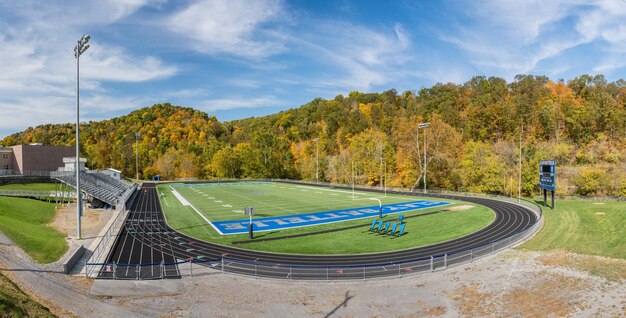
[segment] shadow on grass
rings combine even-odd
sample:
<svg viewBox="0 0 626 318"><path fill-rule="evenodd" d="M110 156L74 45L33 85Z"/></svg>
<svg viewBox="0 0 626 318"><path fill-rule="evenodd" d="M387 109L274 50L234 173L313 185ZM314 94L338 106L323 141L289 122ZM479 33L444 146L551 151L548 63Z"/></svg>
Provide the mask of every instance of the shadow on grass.
<svg viewBox="0 0 626 318"><path fill-rule="evenodd" d="M258 238L262 236L257 236L257 239L247 240L237 241L232 242L233 245L245 244L265 242L270 241L287 239L300 237L307 236L324 234L348 230L357 228L366 227L369 229L371 226L371 222L367 222L369 223L345 227L314 232L305 233L285 236L278 237L274 237L262 239L258 239ZM444 210L439 210L430 212L406 217L404 219L408 219L441 213L446 211ZM386 234L380 234L375 231L368 230L362 232L364 233L391 236ZM264 235L269 235L273 233L277 233L279 231L268 232ZM402 236L406 235L410 232L405 231ZM390 215L384 215L383 219L388 216Z"/></svg>

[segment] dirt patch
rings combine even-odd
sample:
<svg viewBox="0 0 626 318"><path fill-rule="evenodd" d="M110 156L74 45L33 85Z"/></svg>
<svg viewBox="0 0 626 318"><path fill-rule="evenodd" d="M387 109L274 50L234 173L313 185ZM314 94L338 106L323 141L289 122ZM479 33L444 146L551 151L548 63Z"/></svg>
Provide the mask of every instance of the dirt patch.
<svg viewBox="0 0 626 318"><path fill-rule="evenodd" d="M599 276L611 281L615 281L626 280L626 260L614 259L604 257L584 255L572 253L560 252L555 252L553 253L545 253L537 257L537 261L545 265L552 266L561 266L585 272L595 276Z"/></svg>
<svg viewBox="0 0 626 318"><path fill-rule="evenodd" d="M502 298L505 308L509 308L509 314L527 317L542 317L551 316L562 317L569 316L575 312L585 309L587 300L582 293L578 293L589 288L590 284L584 280L579 278L574 278L556 274L549 274L546 272L532 274L528 282L529 284L523 287L513 289L510 293L504 294Z"/></svg>
<svg viewBox="0 0 626 318"><path fill-rule="evenodd" d="M461 211L470 209L474 207L473 205L457 205L459 206L455 206L443 209L445 211Z"/></svg>
<svg viewBox="0 0 626 318"><path fill-rule="evenodd" d="M496 308L493 300L494 292L485 292L481 291L481 284L477 283L472 283L468 285L462 284L460 288L452 292L448 293L448 296L454 300L460 313L464 316L469 317L475 317L479 316L484 317L492 314Z"/></svg>
<svg viewBox="0 0 626 318"><path fill-rule="evenodd" d="M442 316L446 314L446 308L442 306L436 306L438 307L427 308L427 309L423 311L424 316L431 317L435 317Z"/></svg>
<svg viewBox="0 0 626 318"><path fill-rule="evenodd" d="M87 208L83 211L83 215L81 219L81 230L83 238L89 238L97 236L101 229L105 226L113 212L112 210L96 209L91 209ZM67 234L68 237L74 236L76 232L76 204L71 204L64 207L58 207L55 218L50 225L54 228L62 232Z"/></svg>

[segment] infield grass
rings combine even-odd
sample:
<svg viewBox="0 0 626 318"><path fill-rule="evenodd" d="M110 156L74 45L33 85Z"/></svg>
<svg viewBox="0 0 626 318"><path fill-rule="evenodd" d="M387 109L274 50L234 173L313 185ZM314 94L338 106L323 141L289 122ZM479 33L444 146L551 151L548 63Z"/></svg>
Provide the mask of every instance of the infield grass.
<svg viewBox="0 0 626 318"><path fill-rule="evenodd" d="M0 231L1 231L35 260L40 263L48 263L56 261L68 250L68 245L65 240L66 235L47 225L55 218L55 209L54 204L43 202L37 200L9 197L0 197Z"/></svg>
<svg viewBox="0 0 626 318"><path fill-rule="evenodd" d="M599 202L562 200L556 202L556 209L552 210L548 208L543 208L544 222L543 229L532 239L520 247L524 249L543 251L565 251L583 254L603 256L621 259L626 259L626 202Z"/></svg>
<svg viewBox="0 0 626 318"><path fill-rule="evenodd" d="M496 215L484 206L474 206L466 210L456 211L448 210L460 202L446 200L450 205L429 208L401 213L405 216L406 230L402 238L374 234L368 231L372 218L312 226L255 233L255 239L274 238L302 234L313 234L306 236L262 242L234 243L248 240L247 234L229 235L221 235L203 220L192 207L183 205L172 193L173 188L209 220L216 221L246 219L243 213L244 206L253 206L257 209L255 217L278 216L370 206L379 204L373 198L378 198L384 204L407 202L423 199L434 199L405 195L387 195L379 193L356 191L354 200L351 190L323 188L281 183L241 183L217 185L159 185L158 189L165 214L168 224L179 232L204 240L225 245L234 245L241 248L278 252L308 254L326 254L369 253L403 249L427 245L453 239L476 231L491 223ZM315 232L340 229L351 226L360 226L353 229L341 230L330 233L316 234ZM385 221L395 222L397 215L391 214L384 217Z"/></svg>

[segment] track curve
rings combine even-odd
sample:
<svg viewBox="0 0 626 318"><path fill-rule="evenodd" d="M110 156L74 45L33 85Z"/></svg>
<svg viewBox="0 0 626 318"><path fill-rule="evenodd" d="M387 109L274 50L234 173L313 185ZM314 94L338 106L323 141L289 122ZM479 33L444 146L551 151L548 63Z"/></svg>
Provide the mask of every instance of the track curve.
<svg viewBox="0 0 626 318"><path fill-rule="evenodd" d="M450 195L418 194L424 196L458 200L483 205L493 210L496 216L493 222L481 230L459 238L431 245L396 251L371 254L337 255L313 255L281 254L243 249L216 244L196 239L178 232L166 223L154 184L145 182L131 207L126 222L106 262L121 264L169 263L173 260L191 260L200 262L212 259L226 259L235 264L228 271L250 275L254 267L254 275L278 278L295 277L292 267L302 268L301 279L329 279L329 268L346 267L348 272L351 267L363 268L362 276L386 276L391 274L387 268L391 264L396 265L399 273L402 268L402 264L411 261L422 261L430 259L431 271L434 265L431 256L452 254L479 246L498 241L529 229L539 221L539 217L529 209L512 203L477 197L465 197ZM159 278L163 276L163 270L156 275L154 270L142 269L147 273L125 273L130 276L136 275L146 278ZM169 277L179 275L178 268L164 268ZM370 270L374 275L368 275L364 267L382 267L381 270ZM270 269L259 274L258 264ZM101 272L99 277L110 278L107 273ZM342 275L350 273L337 270ZM124 277L123 273L117 273L118 277ZM444 261L447 268L447 257ZM289 267L289 273L284 269ZM222 260L221 267L225 266Z"/></svg>

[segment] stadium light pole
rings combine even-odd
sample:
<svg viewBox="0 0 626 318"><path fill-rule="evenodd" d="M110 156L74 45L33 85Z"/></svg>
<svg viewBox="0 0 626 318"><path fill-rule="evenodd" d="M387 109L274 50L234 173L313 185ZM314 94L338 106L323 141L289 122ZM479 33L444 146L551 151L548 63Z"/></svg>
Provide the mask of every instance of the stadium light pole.
<svg viewBox="0 0 626 318"><path fill-rule="evenodd" d="M315 138L314 141L316 144L316 183L319 183L319 158L318 160L319 154L319 138Z"/></svg>
<svg viewBox="0 0 626 318"><path fill-rule="evenodd" d="M90 47L88 43L90 39L90 35L83 35L81 39L77 41L77 43L74 50L76 61L77 80L76 85L76 137L75 135L76 143L76 160L75 164L76 180L77 215L77 238L81 240L81 227L82 205L82 201L80 187L80 160L79 143L80 145L79 136L79 59L82 54Z"/></svg>
<svg viewBox="0 0 626 318"><path fill-rule="evenodd" d="M136 141L136 182L138 182L138 138L140 137L140 133L138 132L135 133Z"/></svg>
<svg viewBox="0 0 626 318"><path fill-rule="evenodd" d="M426 129L430 127L430 123L421 123L419 124L418 125L418 129L420 128L424 129L424 170L423 168L424 185L423 192L426 193L427 184L426 180L427 182L426 176L427 176L426 172L427 164L426 166L427 161L426 148Z"/></svg>

